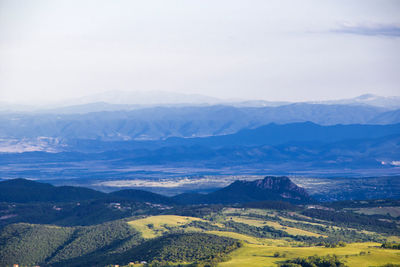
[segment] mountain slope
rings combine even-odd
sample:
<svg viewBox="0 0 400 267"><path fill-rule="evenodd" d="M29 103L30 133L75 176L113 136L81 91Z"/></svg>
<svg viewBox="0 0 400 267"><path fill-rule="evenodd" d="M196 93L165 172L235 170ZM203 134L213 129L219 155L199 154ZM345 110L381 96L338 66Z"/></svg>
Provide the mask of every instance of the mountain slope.
<svg viewBox="0 0 400 267"><path fill-rule="evenodd" d="M197 145L211 147L244 146L267 145L275 145L284 144L290 142L312 142L329 143L347 140L351 140L376 138L398 134L400 134L400 124L386 125L344 125L322 126L307 121L302 123L294 123L281 125L275 124L269 124L253 129L245 129L233 134L228 135L199 138L170 138L162 142L163 146L170 145L180 146L187 145Z"/></svg>
<svg viewBox="0 0 400 267"><path fill-rule="evenodd" d="M173 147L191 146L214 147L249 146L272 145L278 145L287 143L306 142L330 143L348 140L355 140L379 138L392 135L400 134L400 124L378 125L363 125L359 124L349 125L339 125L323 126L310 122L304 122L300 123L280 124L273 123L250 129L244 129L232 134L221 135L217 136L199 137L184 138L178 137L171 137L164 140L142 141L137 140L115 141L106 141L99 139L70 139L38 138L34 140L22 139L0 139L0 152L17 153L33 151L63 152L63 151L88 153L95 152L114 151L114 156L125 150L142 150L141 154L146 151L153 150L163 147ZM21 156L15 156L16 160ZM395 117L397 113L393 113Z"/></svg>
<svg viewBox="0 0 400 267"><path fill-rule="evenodd" d="M370 123L375 124L383 124L396 123L400 123L400 111L398 108L397 110L393 110L385 112L380 114L370 121Z"/></svg>

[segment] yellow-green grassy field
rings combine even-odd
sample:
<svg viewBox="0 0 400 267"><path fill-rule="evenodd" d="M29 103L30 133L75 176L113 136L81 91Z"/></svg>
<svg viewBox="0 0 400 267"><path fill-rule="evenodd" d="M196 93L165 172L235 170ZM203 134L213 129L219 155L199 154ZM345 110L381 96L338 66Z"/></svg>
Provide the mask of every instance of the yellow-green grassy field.
<svg viewBox="0 0 400 267"><path fill-rule="evenodd" d="M323 236L323 235L300 229L291 227L283 226L277 222L261 220L252 219L240 217L232 217L233 221L247 224L259 227L265 226L269 226L275 228L275 229L284 231L292 235L315 236L316 237Z"/></svg>
<svg viewBox="0 0 400 267"><path fill-rule="evenodd" d="M250 267L263 266L278 266L278 263L288 259L292 259L298 257L305 257L315 255L323 256L329 254L335 254L341 257L345 261L348 266L360 267L379 266L390 263L400 264L400 252L397 250L379 249L380 244L376 243L357 243L349 244L345 247L334 248L316 247L297 247L269 245L251 244L246 243L243 247L231 253L231 260L219 264L219 266L229 266L236 267L246 266ZM275 252L278 252L285 257L274 257ZM360 252L365 252L365 255L360 255Z"/></svg>
<svg viewBox="0 0 400 267"><path fill-rule="evenodd" d="M203 219L192 217L183 216L169 215L160 215L158 216L152 216L141 219L130 221L129 220L128 224L133 227L137 230L142 233L143 238L154 238L162 235L163 233L169 231L165 226L171 227L184 225L196 220L201 220Z"/></svg>
<svg viewBox="0 0 400 267"><path fill-rule="evenodd" d="M379 214L382 215L390 214L391 216L396 217L400 216L400 207L393 207L387 206L389 207L378 207L360 208L354 210L354 211L362 214L369 215Z"/></svg>
<svg viewBox="0 0 400 267"><path fill-rule="evenodd" d="M243 246L230 254L231 260L219 264L219 266L250 266L278 266L279 262L298 257L305 257L314 255L323 256L329 254L336 254L351 267L381 266L388 263L400 264L400 250L381 249L379 243L355 243L349 244L345 247L331 248L327 248L319 246L307 247L302 247L296 246L301 242L295 242L282 239L272 239L258 238L238 233L226 231L207 231L193 227L182 228L186 232L201 232L234 238L243 241ZM159 236L168 231L167 227L178 227L186 225L193 221L206 221L199 218L185 216L167 215L162 215L158 216L152 216L137 220L129 221L128 224L141 232L144 238L154 238ZM277 222L268 221L259 219L249 218L245 216L229 216L225 219L252 225L257 227L268 225L295 235L319 236L318 234L296 228L282 226ZM399 237L395 236L391 237L394 241L399 240ZM276 252L280 253L281 257L273 257ZM215 225L218 223L208 221ZM220 222L219 227L224 226Z"/></svg>

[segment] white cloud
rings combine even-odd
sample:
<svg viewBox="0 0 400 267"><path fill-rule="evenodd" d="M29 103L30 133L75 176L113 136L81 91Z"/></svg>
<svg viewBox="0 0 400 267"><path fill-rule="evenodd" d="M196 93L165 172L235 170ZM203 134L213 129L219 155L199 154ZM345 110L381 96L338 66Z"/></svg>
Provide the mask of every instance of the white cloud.
<svg viewBox="0 0 400 267"><path fill-rule="evenodd" d="M397 34L397 29L385 28L381 25L399 25L400 5L398 1L298 1L238 1L232 0L210 1L76 1L40 0L36 1L4 0L0 4L0 101L30 102L57 101L111 90L140 91L165 91L203 94L221 98L232 97L275 100L312 100L351 97L368 92L381 95L399 95L400 78L397 72L400 67L400 38L386 38L390 34ZM368 27L358 21L370 21L382 27ZM341 21L356 21L351 25L335 26ZM329 29L336 29L335 34Z"/></svg>

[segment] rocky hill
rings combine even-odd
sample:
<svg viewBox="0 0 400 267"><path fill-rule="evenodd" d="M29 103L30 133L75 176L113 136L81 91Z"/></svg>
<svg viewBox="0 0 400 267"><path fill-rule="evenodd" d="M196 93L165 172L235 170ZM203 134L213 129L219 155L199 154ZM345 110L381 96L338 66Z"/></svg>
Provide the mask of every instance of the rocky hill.
<svg viewBox="0 0 400 267"><path fill-rule="evenodd" d="M279 201L287 201L295 203L304 203L312 201L311 197L308 194L305 189L298 186L292 182L289 178L284 176L280 177L271 176L267 176L263 179L252 181L237 181L226 187L211 193L205 195L199 194L182 194L174 197L175 201L184 204L200 204L219 203L223 204L234 203L240 203L260 201L270 200Z"/></svg>

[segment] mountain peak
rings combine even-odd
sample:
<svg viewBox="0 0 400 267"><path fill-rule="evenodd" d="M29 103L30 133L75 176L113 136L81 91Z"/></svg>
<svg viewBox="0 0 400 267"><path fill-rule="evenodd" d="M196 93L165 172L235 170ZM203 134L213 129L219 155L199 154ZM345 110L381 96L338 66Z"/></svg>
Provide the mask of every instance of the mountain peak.
<svg viewBox="0 0 400 267"><path fill-rule="evenodd" d="M273 176L266 176L265 178L253 181L246 181L238 180L226 187L211 193L203 195L198 194L192 195L179 195L173 198L178 202L189 204L219 203L219 204L252 202L265 201L286 201L296 203L306 203L312 201L311 198L305 190L292 182L288 177L284 176L279 177Z"/></svg>
<svg viewBox="0 0 400 267"><path fill-rule="evenodd" d="M283 187L293 187L293 185L296 186L295 184L291 182L291 181L288 177L284 176L280 177L272 176L266 176L264 179L253 181L258 188L267 189L279 189Z"/></svg>
<svg viewBox="0 0 400 267"><path fill-rule="evenodd" d="M309 201L310 197L303 187L302 188L293 183L288 177L284 176L267 176L262 179L253 181L238 181L244 186L242 187L253 188L255 195L257 191L260 198L259 200L266 200L272 199L276 200L283 199L295 201Z"/></svg>
<svg viewBox="0 0 400 267"><path fill-rule="evenodd" d="M379 96L374 94L364 94L359 96L353 99L357 100L373 100L379 98Z"/></svg>

